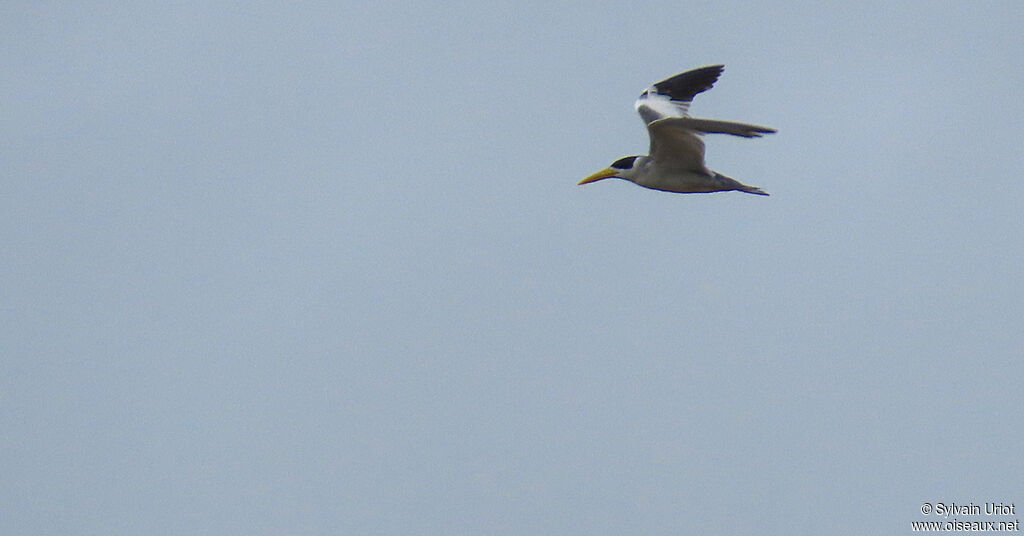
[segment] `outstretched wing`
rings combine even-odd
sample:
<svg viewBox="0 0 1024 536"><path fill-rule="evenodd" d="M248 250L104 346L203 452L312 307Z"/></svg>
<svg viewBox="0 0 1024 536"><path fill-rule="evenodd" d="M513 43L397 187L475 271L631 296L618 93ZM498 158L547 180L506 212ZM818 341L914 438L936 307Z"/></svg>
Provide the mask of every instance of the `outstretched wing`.
<svg viewBox="0 0 1024 536"><path fill-rule="evenodd" d="M728 121L704 119L685 117L670 117L659 120L662 122L671 123L679 127L691 130L700 133L720 133L749 138L756 138L761 137L765 134L775 133L776 129L755 125Z"/></svg>
<svg viewBox="0 0 1024 536"><path fill-rule="evenodd" d="M646 124L668 117L686 117L690 103L696 95L711 88L723 71L724 65L716 65L696 69L679 74L655 84L643 92L635 103L635 108Z"/></svg>
<svg viewBox="0 0 1024 536"><path fill-rule="evenodd" d="M649 156L662 171L675 171L696 172L711 175L711 171L707 169L704 161L705 147L703 140L693 131L676 123L671 119L652 122L647 126L650 140Z"/></svg>

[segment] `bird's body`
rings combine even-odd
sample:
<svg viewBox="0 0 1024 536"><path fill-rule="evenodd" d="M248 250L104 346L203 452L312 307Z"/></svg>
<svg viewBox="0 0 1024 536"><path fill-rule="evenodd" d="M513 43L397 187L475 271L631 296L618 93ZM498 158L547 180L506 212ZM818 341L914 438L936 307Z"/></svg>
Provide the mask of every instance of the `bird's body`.
<svg viewBox="0 0 1024 536"><path fill-rule="evenodd" d="M760 195L769 195L758 188L743 184L731 178L709 169L704 163L704 143L700 136L706 133L722 133L752 138L776 131L770 128L734 122L693 118L688 116L688 108L694 96L712 87L724 68L719 65L689 71L655 84L643 92L634 105L647 126L650 139L650 155L626 157L618 160L608 168L580 181L580 185L608 178L621 178L651 189L681 193L702 193L722 191L739 191Z"/></svg>

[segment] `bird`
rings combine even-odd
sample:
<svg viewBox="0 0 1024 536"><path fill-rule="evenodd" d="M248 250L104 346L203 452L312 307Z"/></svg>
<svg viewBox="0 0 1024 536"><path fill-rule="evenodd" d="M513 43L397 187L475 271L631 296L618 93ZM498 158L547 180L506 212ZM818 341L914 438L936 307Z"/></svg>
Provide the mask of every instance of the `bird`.
<svg viewBox="0 0 1024 536"><path fill-rule="evenodd" d="M577 184L582 185L610 178L623 179L649 189L680 193L704 193L726 191L736 191L765 196L770 195L757 187L747 185L708 168L705 163L705 145L700 136L709 133L720 133L749 138L757 138L777 131L772 128L736 122L694 118L687 115L694 96L711 88L724 70L724 65L712 65L681 73L657 83L644 90L635 103L635 108L646 125L650 140L649 155L637 155L620 158L605 169L583 179Z"/></svg>

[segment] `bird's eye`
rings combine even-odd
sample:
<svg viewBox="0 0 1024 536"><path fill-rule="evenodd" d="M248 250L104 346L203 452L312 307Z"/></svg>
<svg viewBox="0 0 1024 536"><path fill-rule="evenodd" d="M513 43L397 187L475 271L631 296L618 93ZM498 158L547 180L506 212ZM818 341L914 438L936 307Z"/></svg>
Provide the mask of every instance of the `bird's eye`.
<svg viewBox="0 0 1024 536"><path fill-rule="evenodd" d="M612 164L611 165L612 168L624 170L632 168L634 164L634 162L639 156L630 156L619 159Z"/></svg>

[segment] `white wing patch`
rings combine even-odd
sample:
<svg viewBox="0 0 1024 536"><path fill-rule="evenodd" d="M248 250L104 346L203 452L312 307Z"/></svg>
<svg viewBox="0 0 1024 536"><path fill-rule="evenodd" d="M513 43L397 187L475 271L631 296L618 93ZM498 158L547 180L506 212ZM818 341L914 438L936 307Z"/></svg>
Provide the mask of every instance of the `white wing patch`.
<svg viewBox="0 0 1024 536"><path fill-rule="evenodd" d="M635 103L635 108L647 125L660 119L675 117L688 117L688 109L694 97L712 87L725 67L721 65L712 65L681 73L652 85L643 92Z"/></svg>
<svg viewBox="0 0 1024 536"><path fill-rule="evenodd" d="M635 103L635 107L638 113L647 125L657 120L670 117L687 117L690 102L672 101L668 96L657 93L655 88L651 87L643 93Z"/></svg>

